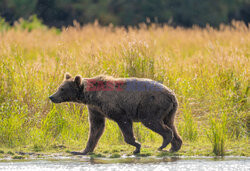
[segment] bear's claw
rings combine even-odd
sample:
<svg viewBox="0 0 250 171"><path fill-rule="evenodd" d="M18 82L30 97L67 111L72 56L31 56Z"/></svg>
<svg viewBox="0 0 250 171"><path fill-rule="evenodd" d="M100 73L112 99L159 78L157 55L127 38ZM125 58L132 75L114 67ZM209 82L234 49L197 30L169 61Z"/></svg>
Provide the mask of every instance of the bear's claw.
<svg viewBox="0 0 250 171"><path fill-rule="evenodd" d="M136 150L132 153L135 154L141 153L140 152L140 150Z"/></svg>

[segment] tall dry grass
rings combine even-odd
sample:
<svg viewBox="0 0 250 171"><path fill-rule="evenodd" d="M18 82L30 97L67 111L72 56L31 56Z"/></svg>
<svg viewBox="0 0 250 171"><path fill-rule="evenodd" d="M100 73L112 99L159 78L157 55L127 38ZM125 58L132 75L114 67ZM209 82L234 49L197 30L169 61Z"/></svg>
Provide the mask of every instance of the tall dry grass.
<svg viewBox="0 0 250 171"><path fill-rule="evenodd" d="M226 139L249 138L247 123L249 119L249 72L250 42L250 30L242 23L235 22L230 26L221 26L219 30L208 27L203 29L196 27L189 29L153 25L147 26L142 24L140 28L102 27L96 23L81 27L76 23L74 27L65 28L60 32L54 29L49 29L45 27L39 27L35 29L25 29L22 24L16 23L15 27L7 29L0 29L0 76L1 80L0 85L1 92L0 97L0 146L11 147L29 145L42 149L54 143L64 144L68 146L75 144L84 144L88 136L88 124L86 108L80 105L70 104L53 105L47 97L54 92L63 79L64 72L69 72L74 75L79 74L85 77L91 77L100 74L106 74L118 77L145 77L160 81L175 91L180 104L176 121L181 134L186 141L195 141L200 138L212 140L213 135L222 135L210 133L218 128L214 125L218 121L222 120L227 123ZM124 143L122 136L117 126L110 120L106 126L106 130L100 143L106 143L117 144ZM139 124L135 124L135 133L141 142L160 142L161 138ZM224 115L228 116L226 122ZM216 116L217 121L212 120ZM223 112L223 117L219 115Z"/></svg>

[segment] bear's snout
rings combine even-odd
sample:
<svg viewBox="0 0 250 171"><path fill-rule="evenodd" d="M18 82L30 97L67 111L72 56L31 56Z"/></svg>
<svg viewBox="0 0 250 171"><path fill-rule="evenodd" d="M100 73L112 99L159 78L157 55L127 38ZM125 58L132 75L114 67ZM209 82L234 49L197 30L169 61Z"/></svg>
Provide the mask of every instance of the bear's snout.
<svg viewBox="0 0 250 171"><path fill-rule="evenodd" d="M49 95L49 99L54 103L60 103L58 100L57 101L55 97L52 96L54 95L50 96Z"/></svg>
<svg viewBox="0 0 250 171"><path fill-rule="evenodd" d="M54 97L53 96L49 96L49 99L53 102L54 101Z"/></svg>

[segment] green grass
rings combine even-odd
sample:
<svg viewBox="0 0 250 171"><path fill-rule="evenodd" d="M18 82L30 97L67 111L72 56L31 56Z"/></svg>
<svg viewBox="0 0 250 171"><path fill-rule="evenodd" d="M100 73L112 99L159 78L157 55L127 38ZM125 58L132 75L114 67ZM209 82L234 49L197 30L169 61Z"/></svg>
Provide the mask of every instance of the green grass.
<svg viewBox="0 0 250 171"><path fill-rule="evenodd" d="M99 158L102 157L100 158L105 158L106 156L100 153L96 154L94 153L92 153L88 155L92 158Z"/></svg>
<svg viewBox="0 0 250 171"><path fill-rule="evenodd" d="M138 157L146 157L150 156L163 157L168 156L172 157L177 156L216 156L212 150L211 142L204 137L203 139L198 139L198 141L193 142L185 141L182 148L179 152L173 153L166 151L159 151L157 150L161 143L142 143L141 153L136 155ZM134 148L125 144L123 145L112 145L100 143L97 147L94 153L88 154L88 157L95 158L100 158L108 157L108 158L116 156L118 158L122 156L129 156L133 155ZM25 157L29 159L29 154L32 154L32 158L41 156L46 158L46 156L51 154L56 155L73 156L69 153L73 149L79 150L81 147L73 146L68 150L57 148L57 149L50 147L42 151L37 152L33 152L31 147L25 147L19 148L21 147L12 148L12 151L20 152L21 151L25 153ZM231 140L227 140L226 147L224 152L224 156L234 155L235 156L249 156L250 154L248 147L249 142L246 138L246 140L241 140L237 141ZM1 158L5 158L7 156L13 156L16 154L12 153L5 153L0 155ZM3 151L8 151L9 149L7 148Z"/></svg>
<svg viewBox="0 0 250 171"><path fill-rule="evenodd" d="M227 127L228 123L227 120L227 116L226 114L222 114L221 119L216 119L216 116L210 118L210 127L208 130L208 137L211 142L213 149L213 153L219 156L221 156L225 155L225 146L227 138Z"/></svg>
<svg viewBox="0 0 250 171"><path fill-rule="evenodd" d="M0 18L0 122L0 147L5 153L0 156L9 155L7 151L23 151L39 153L49 153L82 150L87 142L89 129L87 108L83 105L68 103L56 105L52 104L48 98L56 89L62 81L65 72L69 72L73 75L79 74L85 77L91 77L100 74L105 74L117 77L146 77L162 82L176 93L179 103L179 107L175 121L179 132L183 140L183 148L175 155L236 155L249 156L248 142L249 134L249 84L250 30L241 23L234 22L232 27L226 27L220 30L209 28L200 29L200 28L187 29L153 25L147 28L131 28L127 29L103 27L96 25L87 25L81 28L71 27L60 32L45 27L34 17L27 21L21 20L15 26L11 27ZM113 154L125 155L132 155L134 148L126 144L116 123L108 119L105 131L94 153L109 156ZM162 144L162 138L139 123L134 123L134 132L136 139L142 143L142 155L150 154L155 156L162 154L156 150Z"/></svg>
<svg viewBox="0 0 250 171"><path fill-rule="evenodd" d="M117 153L113 153L110 157L111 158L120 158L121 156L121 155Z"/></svg>
<svg viewBox="0 0 250 171"><path fill-rule="evenodd" d="M197 126L197 122L195 122L193 116L192 117L192 112L189 104L188 104L184 102L183 107L183 115L182 122L180 122L178 126L180 134L183 138L185 140L193 141L197 140L198 134Z"/></svg>
<svg viewBox="0 0 250 171"><path fill-rule="evenodd" d="M24 156L16 155L11 158L13 159L20 159L18 160L22 159L26 159L25 158Z"/></svg>
<svg viewBox="0 0 250 171"><path fill-rule="evenodd" d="M15 155L14 154L12 151L8 151L7 154L11 155Z"/></svg>

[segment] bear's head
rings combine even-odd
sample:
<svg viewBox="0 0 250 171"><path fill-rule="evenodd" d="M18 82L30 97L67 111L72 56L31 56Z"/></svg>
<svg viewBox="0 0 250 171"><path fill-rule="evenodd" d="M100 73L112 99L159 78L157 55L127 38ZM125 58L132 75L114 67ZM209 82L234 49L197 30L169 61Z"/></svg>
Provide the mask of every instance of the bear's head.
<svg viewBox="0 0 250 171"><path fill-rule="evenodd" d="M65 75L65 79L62 84L61 84L56 92L48 98L54 103L71 102L80 102L81 94L82 96L83 90L82 80L81 76L76 76L74 79L70 74L66 73Z"/></svg>

